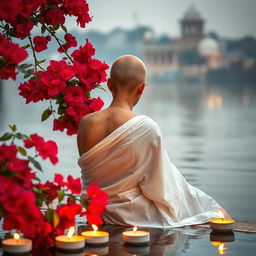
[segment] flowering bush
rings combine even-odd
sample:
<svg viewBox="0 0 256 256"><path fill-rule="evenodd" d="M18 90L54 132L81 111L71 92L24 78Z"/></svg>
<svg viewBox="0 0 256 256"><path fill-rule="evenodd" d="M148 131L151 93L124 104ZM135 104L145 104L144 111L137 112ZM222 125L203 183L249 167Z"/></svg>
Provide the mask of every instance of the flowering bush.
<svg viewBox="0 0 256 256"><path fill-rule="evenodd" d="M0 0L0 26L2 30L2 35L0 35L0 78L5 79L10 78L16 80L17 70L24 73L24 78L28 78L28 81L21 83L19 87L19 94L25 98L27 103L48 100L50 101L49 107L42 113L41 120L46 120L49 116L53 115L53 130L65 131L69 136L77 133L78 125L80 120L83 115L100 110L104 103L100 98L90 98L90 91L98 87L101 83L106 81L106 71L109 65L94 58L95 50L92 44L87 39L84 45L75 50L71 54L67 53L69 49L77 46L77 41L75 37L69 33L64 25L66 16L75 16L78 25L83 28L91 21L88 5L85 0L7 0ZM66 55L60 61L50 60L48 67L44 68L41 64L46 60L38 60L36 53L41 52L46 50L49 42L53 37L59 45L57 52L61 53ZM22 40L28 39L29 43L25 47L21 47L17 44L10 41L14 37ZM31 50L34 58L34 63L20 63L25 60L28 54L25 48ZM31 31L35 26L41 28L41 35L37 35L32 38ZM56 32L61 29L65 32L64 41L57 37ZM54 100L56 104L52 104Z"/></svg>
<svg viewBox="0 0 256 256"><path fill-rule="evenodd" d="M0 139L2 141L11 141L10 144L3 143L0 147L0 217L3 217L3 230L11 230L15 229L21 231L25 236L33 239L35 248L43 245L46 250L53 242L56 234L63 234L64 230L75 224L75 215L86 215L88 223L98 225L103 223L101 216L105 209L108 197L106 193L101 190L97 184L92 183L87 189L88 200L84 199L80 201L80 196L82 188L80 178L73 178L70 174L66 179L60 174L55 174L53 181L47 181L42 183L33 169L42 171L41 165L35 158L49 159L54 166L58 161L57 155L58 151L57 145L53 140L46 141L36 133L29 136L22 134L16 131L16 125L10 126L12 131L4 134ZM31 151L33 148L35 152L35 156L30 156L27 151ZM14 143L17 139L21 143ZM87 210L82 212L83 207ZM22 143L23 145L17 145Z"/></svg>

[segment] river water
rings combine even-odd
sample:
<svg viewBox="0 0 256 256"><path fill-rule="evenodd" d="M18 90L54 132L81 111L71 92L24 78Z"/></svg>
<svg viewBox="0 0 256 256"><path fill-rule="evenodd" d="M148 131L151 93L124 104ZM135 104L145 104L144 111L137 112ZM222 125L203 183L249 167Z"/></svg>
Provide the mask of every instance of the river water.
<svg viewBox="0 0 256 256"><path fill-rule="evenodd" d="M256 135L256 86L230 86L195 84L161 83L149 82L142 99L135 108L135 113L148 115L158 123L162 131L165 145L171 160L190 183L214 197L230 214L234 219L244 221L256 221ZM7 130L8 124L16 124L20 132L29 134L37 132L48 140L54 140L58 143L60 163L53 167L48 161L41 162L45 173L41 175L43 181L52 177L56 171L65 175L71 174L76 177L80 176L80 171L77 162L78 155L76 147L76 136L70 137L63 133L52 131L52 120L48 120L42 123L40 121L41 112L47 107L47 103L25 104L24 99L18 96L17 86L9 81L2 84L0 107L0 134ZM111 100L111 95L98 89L94 94L102 97L107 107Z"/></svg>

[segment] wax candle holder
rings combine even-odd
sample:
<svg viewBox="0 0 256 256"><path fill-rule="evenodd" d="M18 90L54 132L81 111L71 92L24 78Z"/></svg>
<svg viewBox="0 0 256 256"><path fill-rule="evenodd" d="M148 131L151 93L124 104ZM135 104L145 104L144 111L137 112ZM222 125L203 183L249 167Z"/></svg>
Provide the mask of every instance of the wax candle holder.
<svg viewBox="0 0 256 256"><path fill-rule="evenodd" d="M227 233L227 232L231 232L233 230L235 223L235 221L231 219L226 219L221 211L219 211L221 218L212 219L210 222L210 227L213 231Z"/></svg>
<svg viewBox="0 0 256 256"><path fill-rule="evenodd" d="M82 236L74 235L73 236L75 228L74 227L70 227L70 228L67 235L61 235L56 237L55 240L55 245L59 250L73 252L79 251L84 248L85 244L85 240Z"/></svg>
<svg viewBox="0 0 256 256"><path fill-rule="evenodd" d="M28 254L32 249L32 241L29 239L24 238L20 238L20 236L18 233L14 233L14 237L12 238L6 239L2 241L2 247L4 251L5 252L11 254Z"/></svg>
<svg viewBox="0 0 256 256"><path fill-rule="evenodd" d="M146 231L141 230L137 230L137 227L134 227L133 230L124 231L122 234L122 238L125 244L136 245L145 245L149 244L150 240L150 233Z"/></svg>
<svg viewBox="0 0 256 256"><path fill-rule="evenodd" d="M85 231L81 233L81 237L82 235L85 239L86 245L99 246L105 246L109 241L109 233L104 231L98 231L98 227L96 225L92 225L93 229L93 231Z"/></svg>

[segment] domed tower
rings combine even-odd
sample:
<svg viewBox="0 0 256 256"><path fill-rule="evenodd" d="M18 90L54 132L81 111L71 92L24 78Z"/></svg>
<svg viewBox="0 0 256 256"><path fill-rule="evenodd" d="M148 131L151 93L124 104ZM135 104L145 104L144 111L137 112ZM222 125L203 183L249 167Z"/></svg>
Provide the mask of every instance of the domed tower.
<svg viewBox="0 0 256 256"><path fill-rule="evenodd" d="M204 21L199 11L192 5L188 9L185 13L181 21L181 33L183 38L202 38L204 35Z"/></svg>

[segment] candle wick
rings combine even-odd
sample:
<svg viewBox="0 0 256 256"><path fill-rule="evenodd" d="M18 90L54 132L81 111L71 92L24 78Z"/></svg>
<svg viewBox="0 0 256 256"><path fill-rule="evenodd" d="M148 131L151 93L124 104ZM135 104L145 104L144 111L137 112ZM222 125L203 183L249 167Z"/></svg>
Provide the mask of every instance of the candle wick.
<svg viewBox="0 0 256 256"><path fill-rule="evenodd" d="M224 221L224 218L222 216L222 221Z"/></svg>

